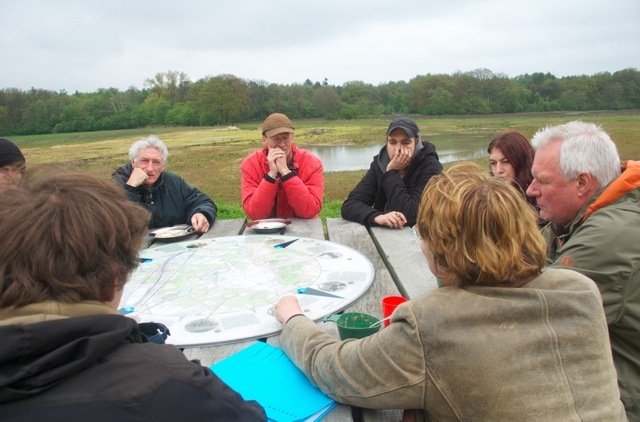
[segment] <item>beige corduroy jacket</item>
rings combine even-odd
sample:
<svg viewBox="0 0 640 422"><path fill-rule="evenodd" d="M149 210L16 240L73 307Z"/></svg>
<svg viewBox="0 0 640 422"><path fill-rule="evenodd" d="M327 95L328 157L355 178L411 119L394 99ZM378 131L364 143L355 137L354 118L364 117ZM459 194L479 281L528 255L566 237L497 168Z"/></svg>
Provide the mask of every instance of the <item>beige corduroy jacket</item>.
<svg viewBox="0 0 640 422"><path fill-rule="evenodd" d="M443 287L412 300L397 308L390 326L365 339L340 341L325 333L307 318L293 318L285 325L281 338L281 347L315 384L337 401L366 408L387 409L421 409L419 416L426 420L611 421L627 420L620 398L599 290L591 280L573 271L549 269L521 288L472 287Z"/></svg>

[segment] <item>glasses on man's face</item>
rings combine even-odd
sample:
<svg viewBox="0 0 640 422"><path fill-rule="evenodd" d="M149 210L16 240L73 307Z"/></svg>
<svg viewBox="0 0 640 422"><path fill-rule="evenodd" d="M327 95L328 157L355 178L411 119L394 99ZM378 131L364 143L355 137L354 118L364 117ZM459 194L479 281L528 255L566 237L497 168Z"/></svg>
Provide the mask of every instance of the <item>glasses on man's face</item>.
<svg viewBox="0 0 640 422"><path fill-rule="evenodd" d="M285 134L287 135L282 134L284 135L280 135L273 137L269 138L272 142L276 143L280 143L285 142L285 143L290 142L292 138L291 134Z"/></svg>

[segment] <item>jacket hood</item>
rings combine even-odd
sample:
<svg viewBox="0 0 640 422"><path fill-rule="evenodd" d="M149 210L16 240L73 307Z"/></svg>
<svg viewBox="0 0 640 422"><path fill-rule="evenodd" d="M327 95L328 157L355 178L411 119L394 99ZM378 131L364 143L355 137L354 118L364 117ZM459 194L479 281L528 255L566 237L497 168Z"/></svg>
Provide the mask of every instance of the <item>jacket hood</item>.
<svg viewBox="0 0 640 422"><path fill-rule="evenodd" d="M584 222L592 213L605 206L617 200L632 190L640 187L640 161L632 161L630 160L623 163L623 171L619 177L606 187L594 202L590 205L582 218L581 217L580 223Z"/></svg>
<svg viewBox="0 0 640 422"><path fill-rule="evenodd" d="M414 162L417 161L416 158L423 159L427 156L433 154L438 159L437 153L434 145L426 141L421 141L416 144L416 148L410 165L409 170L414 166ZM385 144L381 149L377 157L378 164L380 168L383 172L386 172L386 168L390 161L390 158L387 152Z"/></svg>
<svg viewBox="0 0 640 422"><path fill-rule="evenodd" d="M0 326L0 337L4 343L0 351L0 403L31 397L53 387L63 380L90 367L124 343L140 343L144 341L134 320L121 315L94 315L54 320L24 325L8 325Z"/></svg>

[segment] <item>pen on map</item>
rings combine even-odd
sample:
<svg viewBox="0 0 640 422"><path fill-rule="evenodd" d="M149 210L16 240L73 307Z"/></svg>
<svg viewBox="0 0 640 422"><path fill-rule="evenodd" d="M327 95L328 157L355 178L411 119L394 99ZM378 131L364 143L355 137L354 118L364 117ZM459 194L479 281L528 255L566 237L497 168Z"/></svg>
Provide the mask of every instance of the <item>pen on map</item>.
<svg viewBox="0 0 640 422"><path fill-rule="evenodd" d="M297 237L296 239L286 242L280 244L274 245L274 248L279 249L285 248L293 243L298 240L299 240Z"/></svg>
<svg viewBox="0 0 640 422"><path fill-rule="evenodd" d="M297 291L298 294L304 294L311 295L328 297L335 298L344 299L343 297L335 295L331 293L316 289L307 287L303 288L298 288Z"/></svg>
<svg viewBox="0 0 640 422"><path fill-rule="evenodd" d="M152 259L148 258L144 258L140 257L139 260L140 263L147 263L152 261Z"/></svg>

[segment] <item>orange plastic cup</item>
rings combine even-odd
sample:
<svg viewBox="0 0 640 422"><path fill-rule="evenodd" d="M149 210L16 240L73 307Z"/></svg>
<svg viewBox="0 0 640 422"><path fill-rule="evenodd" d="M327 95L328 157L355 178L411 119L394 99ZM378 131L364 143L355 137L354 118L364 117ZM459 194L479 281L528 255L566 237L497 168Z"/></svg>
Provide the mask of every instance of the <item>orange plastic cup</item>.
<svg viewBox="0 0 640 422"><path fill-rule="evenodd" d="M407 299L401 296L387 296L382 299L382 306L383 318L389 317L397 307L399 305L407 301ZM384 326L386 327L390 324L390 320L384 320Z"/></svg>

